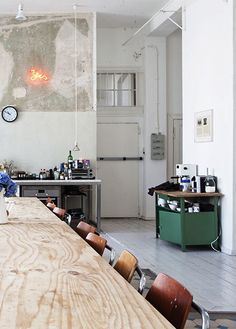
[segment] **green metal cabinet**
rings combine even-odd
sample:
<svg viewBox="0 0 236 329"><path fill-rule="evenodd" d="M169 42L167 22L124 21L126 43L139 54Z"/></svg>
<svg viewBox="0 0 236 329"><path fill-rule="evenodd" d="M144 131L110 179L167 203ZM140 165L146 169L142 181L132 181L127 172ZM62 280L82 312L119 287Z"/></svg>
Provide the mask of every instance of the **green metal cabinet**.
<svg viewBox="0 0 236 329"><path fill-rule="evenodd" d="M191 245L210 245L218 236L218 205L220 196L223 196L219 193L197 193L175 192L155 191L156 209L156 237L168 241L181 245L183 251L186 250L186 246ZM202 202L207 203L212 205L212 211L196 212L190 213L185 211L185 200L202 203ZM171 210L167 207L162 207L158 205L158 199L159 197L166 200L177 200L180 204L180 211L175 211Z"/></svg>

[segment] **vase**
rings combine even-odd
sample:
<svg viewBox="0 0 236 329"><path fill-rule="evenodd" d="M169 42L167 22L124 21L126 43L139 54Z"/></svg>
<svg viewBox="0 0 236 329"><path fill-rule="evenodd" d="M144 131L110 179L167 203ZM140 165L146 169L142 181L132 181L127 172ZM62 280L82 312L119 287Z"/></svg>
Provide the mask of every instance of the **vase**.
<svg viewBox="0 0 236 329"><path fill-rule="evenodd" d="M5 191L2 187L2 190L0 192L0 224L4 224L8 222L8 218L6 209L6 205L4 195Z"/></svg>

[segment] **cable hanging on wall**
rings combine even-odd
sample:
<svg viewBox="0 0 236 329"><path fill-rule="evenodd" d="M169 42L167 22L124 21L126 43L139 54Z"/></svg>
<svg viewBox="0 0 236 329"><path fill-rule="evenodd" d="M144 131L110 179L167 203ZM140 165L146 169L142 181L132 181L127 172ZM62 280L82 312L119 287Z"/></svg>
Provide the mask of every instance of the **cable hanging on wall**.
<svg viewBox="0 0 236 329"><path fill-rule="evenodd" d="M74 13L74 85L75 109L75 142L74 146L73 151L80 151L80 149L78 145L78 88L77 84L78 76L77 72L78 60L78 55L77 36L77 5L75 4L73 5Z"/></svg>

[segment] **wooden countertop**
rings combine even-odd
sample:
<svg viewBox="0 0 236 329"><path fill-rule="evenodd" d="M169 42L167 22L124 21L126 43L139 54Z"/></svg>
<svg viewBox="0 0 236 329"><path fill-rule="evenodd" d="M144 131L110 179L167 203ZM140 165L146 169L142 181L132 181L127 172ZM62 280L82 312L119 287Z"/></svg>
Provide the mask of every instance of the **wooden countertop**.
<svg viewBox="0 0 236 329"><path fill-rule="evenodd" d="M157 190L153 191L157 194L160 194L173 197L178 197L191 198L212 197L220 197L224 195L222 194L217 192L215 193L202 193L190 192L174 191L170 191Z"/></svg>
<svg viewBox="0 0 236 329"><path fill-rule="evenodd" d="M14 180L15 183L19 185L52 185L50 186L55 185L96 185L101 184L101 180L99 179L84 179L74 180L76 179L68 180L36 180L38 179L33 180L29 180L25 179L26 180Z"/></svg>
<svg viewBox="0 0 236 329"><path fill-rule="evenodd" d="M1 329L88 329L133 329L175 328L158 312L126 281L111 267L105 259L100 256L67 225L56 217L37 198L11 198L9 223L0 226L0 319Z"/></svg>

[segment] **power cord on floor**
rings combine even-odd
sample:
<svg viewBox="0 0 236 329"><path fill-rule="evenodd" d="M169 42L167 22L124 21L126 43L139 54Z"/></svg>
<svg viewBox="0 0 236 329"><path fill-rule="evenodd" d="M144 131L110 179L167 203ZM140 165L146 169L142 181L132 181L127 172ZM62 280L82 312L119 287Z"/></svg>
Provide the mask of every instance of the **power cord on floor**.
<svg viewBox="0 0 236 329"><path fill-rule="evenodd" d="M219 252L221 252L221 250L219 250L214 247L214 243L220 238L221 234L222 230L221 232L221 226L220 229L219 234L216 239L211 242L211 247L214 251Z"/></svg>

